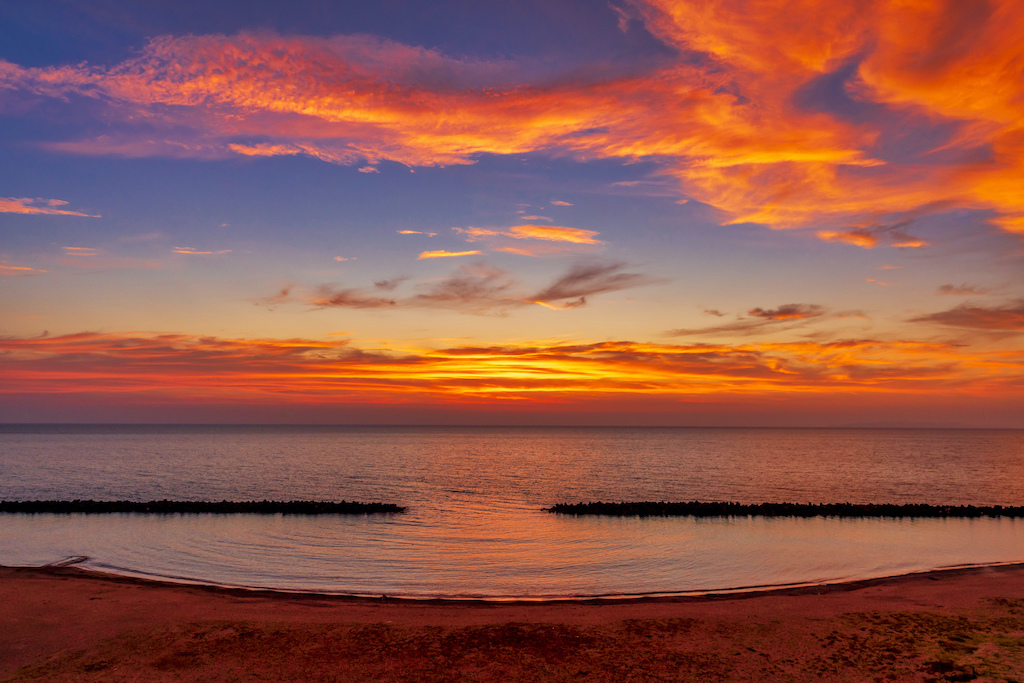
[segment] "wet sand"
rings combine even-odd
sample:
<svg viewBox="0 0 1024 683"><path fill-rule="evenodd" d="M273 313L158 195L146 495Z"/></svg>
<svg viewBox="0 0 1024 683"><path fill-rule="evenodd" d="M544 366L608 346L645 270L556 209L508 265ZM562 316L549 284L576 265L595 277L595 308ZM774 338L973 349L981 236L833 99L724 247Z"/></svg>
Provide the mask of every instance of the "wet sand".
<svg viewBox="0 0 1024 683"><path fill-rule="evenodd" d="M954 570L836 585L708 597L532 603L378 600L176 585L93 573L72 567L0 569L0 680L80 681L279 680L352 681L528 681L765 680L1024 681L1024 565Z"/></svg>

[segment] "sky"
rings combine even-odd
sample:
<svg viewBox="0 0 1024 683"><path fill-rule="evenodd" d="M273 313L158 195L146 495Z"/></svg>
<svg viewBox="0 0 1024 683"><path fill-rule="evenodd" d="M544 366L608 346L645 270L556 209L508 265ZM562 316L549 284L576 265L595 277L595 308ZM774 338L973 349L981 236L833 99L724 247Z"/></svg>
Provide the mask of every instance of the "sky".
<svg viewBox="0 0 1024 683"><path fill-rule="evenodd" d="M1024 41L1024 5L1014 0L556 0L346 3L322 1L40 0L0 5L0 422L97 422L767 426L1024 427Z"/></svg>

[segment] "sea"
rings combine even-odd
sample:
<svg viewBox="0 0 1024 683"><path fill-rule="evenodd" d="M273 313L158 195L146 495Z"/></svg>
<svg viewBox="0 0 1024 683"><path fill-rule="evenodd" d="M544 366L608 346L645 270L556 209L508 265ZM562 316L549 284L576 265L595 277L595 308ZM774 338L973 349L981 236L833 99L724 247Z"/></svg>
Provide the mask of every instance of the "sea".
<svg viewBox="0 0 1024 683"><path fill-rule="evenodd" d="M789 429L584 427L26 425L0 425L0 500L316 500L396 503L407 508L399 514L305 516L221 514L0 514L0 565L37 566L71 561L89 570L183 582L349 595L500 600L676 595L849 581L961 566L1024 562L1024 520L1002 519L683 517L576 517L544 511L556 502L682 501L898 503L1024 505L1024 430L894 429Z"/></svg>

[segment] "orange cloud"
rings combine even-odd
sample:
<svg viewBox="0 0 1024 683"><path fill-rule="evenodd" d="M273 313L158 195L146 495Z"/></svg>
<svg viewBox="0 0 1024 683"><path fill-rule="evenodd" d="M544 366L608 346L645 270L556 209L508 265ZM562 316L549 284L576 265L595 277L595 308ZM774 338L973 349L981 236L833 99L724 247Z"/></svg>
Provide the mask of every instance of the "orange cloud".
<svg viewBox="0 0 1024 683"><path fill-rule="evenodd" d="M203 251L188 247L174 247L173 250L174 253L190 255L216 255L230 253L232 250Z"/></svg>
<svg viewBox="0 0 1024 683"><path fill-rule="evenodd" d="M937 391L969 396L1022 395L1023 350L973 354L953 345L904 341L861 340L829 343L722 345L657 345L632 342L548 343L420 349L389 353L361 350L343 340L275 339L230 339L174 334L156 335L85 333L41 338L0 338L0 395L49 394L162 396L165 400L209 402L212 398L241 404L266 401L332 403L358 400L397 403L417 398L440 403L504 400L536 403L581 401L603 396L647 396L671 400L728 395L764 398L791 395L926 395Z"/></svg>
<svg viewBox="0 0 1024 683"><path fill-rule="evenodd" d="M595 239L598 232L561 226L548 226L525 224L511 227L505 234L517 239L534 239L559 242L566 242L578 244L603 244L603 242Z"/></svg>
<svg viewBox="0 0 1024 683"><path fill-rule="evenodd" d="M901 229L911 223L916 219L911 216L891 225L873 225L858 227L840 231L820 230L816 232L816 236L825 241L846 243L868 249L872 249L878 246L884 238L890 246L897 248L920 248L930 246L927 241L907 234Z"/></svg>
<svg viewBox="0 0 1024 683"><path fill-rule="evenodd" d="M6 262L0 262L0 277L5 276L11 276L15 277L24 276L32 276L48 272L48 271L25 266L18 266L12 265Z"/></svg>
<svg viewBox="0 0 1024 683"><path fill-rule="evenodd" d="M423 259L442 258L475 255L480 255L482 252L478 250L455 252L451 252L444 250L435 250L431 251L425 251L419 254L418 259L422 260Z"/></svg>
<svg viewBox="0 0 1024 683"><path fill-rule="evenodd" d="M899 239L892 242L892 246L899 248L920 248L929 246L928 242L924 240L915 238L902 238L904 239Z"/></svg>
<svg viewBox="0 0 1024 683"><path fill-rule="evenodd" d="M434 51L363 36L325 38L260 35L157 37L135 56L109 68L81 65L31 69L0 62L0 86L13 96L61 98L72 92L110 104L110 119L121 117L122 129L94 139L52 144L51 148L86 153L193 155L198 157L304 155L335 163L372 165L385 158L415 167L472 163L482 154L552 153L581 159L650 160L676 185L675 191L719 209L724 223L755 222L778 228L814 228L822 238L867 246L871 238L850 229L914 212L920 215L957 209L986 211L993 223L1010 232L1024 232L1024 57L1019 36L1024 34L1024 5L1014 0L979 2L872 0L840 4L811 0L633 0L636 17L680 58L662 61L648 71L583 82L565 77L530 83L514 63L451 58ZM891 235L893 246L920 247L927 241ZM130 127L139 117L147 122L147 130Z"/></svg>
<svg viewBox="0 0 1024 683"><path fill-rule="evenodd" d="M605 243L594 238L600 233L594 231L562 226L554 226L526 224L511 227L505 230L470 227L464 228L456 227L452 229L465 236L468 241L472 242L485 238L504 237L522 240L527 239L574 244L591 245L600 245Z"/></svg>
<svg viewBox="0 0 1024 683"><path fill-rule="evenodd" d="M503 247L495 248L494 251L508 253L525 256L534 257L539 255L527 249L507 246L508 247Z"/></svg>
<svg viewBox="0 0 1024 683"><path fill-rule="evenodd" d="M34 214L53 215L64 215L86 217L99 217L101 216L58 208L67 205L67 201L54 199L28 198L0 198L0 213Z"/></svg>
<svg viewBox="0 0 1024 683"><path fill-rule="evenodd" d="M259 157L305 155L317 158L327 162L339 164L352 164L358 162L362 156L354 151L333 149L320 145L301 143L278 144L262 143L251 146L232 143L227 146L233 152L247 156L255 156Z"/></svg>
<svg viewBox="0 0 1024 683"><path fill-rule="evenodd" d="M64 246L62 248L67 256L92 257L96 256L100 253L98 249L94 248L78 247Z"/></svg>
<svg viewBox="0 0 1024 683"><path fill-rule="evenodd" d="M841 242L869 249L876 247L879 241L877 236L866 231L860 230L840 231L820 230L815 233L821 240L832 242Z"/></svg>

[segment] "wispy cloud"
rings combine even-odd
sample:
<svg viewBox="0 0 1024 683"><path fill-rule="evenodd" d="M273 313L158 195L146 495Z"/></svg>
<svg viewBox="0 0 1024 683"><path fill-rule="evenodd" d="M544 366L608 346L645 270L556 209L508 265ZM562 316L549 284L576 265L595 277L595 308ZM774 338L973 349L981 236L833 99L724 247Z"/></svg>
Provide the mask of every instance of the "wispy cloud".
<svg viewBox="0 0 1024 683"><path fill-rule="evenodd" d="M326 285L318 288L313 296L308 301L316 308L345 308L368 309L394 307L398 303L394 300L369 294L362 290L355 288L339 289Z"/></svg>
<svg viewBox="0 0 1024 683"><path fill-rule="evenodd" d="M498 247L493 249L493 251L498 252L509 253L517 255L532 257L536 257L541 255L530 249L508 246L503 247Z"/></svg>
<svg viewBox="0 0 1024 683"><path fill-rule="evenodd" d="M587 297L656 283L661 281L639 273L623 272L624 263L578 263L546 287L532 294L524 295L521 284L508 272L483 263L462 266L451 276L427 285L423 293L402 302L404 305L442 307L478 314L503 314L512 309L535 304L557 310L576 308L587 304Z"/></svg>
<svg viewBox="0 0 1024 683"><path fill-rule="evenodd" d="M429 237L433 237L437 236L437 233L431 232L424 232L412 230L400 230L396 233L403 235L424 235Z"/></svg>
<svg viewBox="0 0 1024 683"><path fill-rule="evenodd" d="M550 226L526 224L512 227L502 234L518 239L531 239L558 242L565 242L577 244L596 245L604 243L596 238L598 232L589 230L560 226Z"/></svg>
<svg viewBox="0 0 1024 683"><path fill-rule="evenodd" d="M573 206L573 204L569 202L560 200L553 200L549 203L554 206L559 206L564 207Z"/></svg>
<svg viewBox="0 0 1024 683"><path fill-rule="evenodd" d="M565 275L558 278L550 285L528 299L532 302L552 308L570 308L585 305L588 296L617 291L660 282L643 274L623 272L625 264L618 262L611 263L587 263L574 265Z"/></svg>
<svg viewBox="0 0 1024 683"><path fill-rule="evenodd" d="M927 241L909 234L904 229L912 224L924 210L912 211L912 215L890 224L869 224L838 231L828 230L820 230L815 233L820 239L830 242L841 242L869 249L884 245L896 248L922 248L930 245Z"/></svg>
<svg viewBox="0 0 1024 683"><path fill-rule="evenodd" d="M305 143L290 143L284 144L262 143L250 146L231 142L227 147L233 152L246 156L261 157L306 155L331 163L348 165L356 163L363 157L353 150L333 149L327 146Z"/></svg>
<svg viewBox="0 0 1024 683"><path fill-rule="evenodd" d="M868 249L875 248L878 244L879 240L877 235L869 231L861 229L843 231L823 230L816 231L816 235L821 239L830 242L840 242Z"/></svg>
<svg viewBox="0 0 1024 683"><path fill-rule="evenodd" d="M456 252L452 252L444 250L433 250L421 252L417 258L420 260L426 259L441 258L456 257L476 255L480 255L482 252L478 250L473 250Z"/></svg>
<svg viewBox="0 0 1024 683"><path fill-rule="evenodd" d="M911 318L909 322L935 323L955 327L982 330L1024 332L1024 300L1017 300L1006 305L989 307L981 306L965 303L948 310Z"/></svg>
<svg viewBox="0 0 1024 683"><path fill-rule="evenodd" d="M278 306L290 302L294 285L289 284L284 286L275 294L259 298L253 302L258 305L266 308L271 311Z"/></svg>
<svg viewBox="0 0 1024 683"><path fill-rule="evenodd" d="M100 251L96 248L80 247L64 246L62 248L66 256L81 257L94 257L99 255Z"/></svg>
<svg viewBox="0 0 1024 683"><path fill-rule="evenodd" d="M34 214L78 216L83 217L101 217L96 215L60 208L69 205L67 201L53 199L31 198L0 198L0 213ZM0 84L2 84L2 77L0 77Z"/></svg>
<svg viewBox="0 0 1024 683"><path fill-rule="evenodd" d="M961 285L945 284L939 286L935 293L940 296L978 296L988 294L990 290L986 288L970 285L966 283L959 284Z"/></svg>
<svg viewBox="0 0 1024 683"><path fill-rule="evenodd" d="M164 267L161 262L151 259L141 259L130 257L123 257L109 254L103 249L91 247L62 246L63 257L60 262L63 266L79 269L101 270L142 269L158 269Z"/></svg>
<svg viewBox="0 0 1024 683"><path fill-rule="evenodd" d="M217 255L229 253L233 250L228 249L224 250L207 251L199 250L189 247L174 247L173 252L178 254L193 255Z"/></svg>
<svg viewBox="0 0 1024 683"><path fill-rule="evenodd" d="M682 328L670 330L664 334L668 336L696 336L717 334L746 336L760 332L788 329L801 325L809 320L823 317L828 314L827 308L816 304L792 303L779 306L773 309L766 309L758 307L749 310L746 318L740 317L734 322L699 328ZM719 317L723 315L719 311L711 309L701 309L706 313Z"/></svg>
<svg viewBox="0 0 1024 683"><path fill-rule="evenodd" d="M0 277L16 277L33 276L48 272L47 270L39 269L27 266L18 266L4 261L0 263Z"/></svg>
<svg viewBox="0 0 1024 683"><path fill-rule="evenodd" d="M537 305L557 310L586 306L588 297L657 283L662 281L640 273L626 272L624 263L593 262L576 264L546 287L532 293L510 272L483 262L474 262L459 266L448 275L416 284L414 294L395 297L382 297L381 292L394 292L411 278L402 276L375 281L372 287L339 287L335 285L322 285L302 293L290 284L278 293L254 300L257 304L270 308L288 302L304 302L316 308L344 307L351 308L393 308L397 309L440 308L476 315L505 315L512 310Z"/></svg>
<svg viewBox="0 0 1024 683"><path fill-rule="evenodd" d="M405 281L409 280L409 276L396 276L396 277L380 280L374 282L374 287L383 291L393 291Z"/></svg>
<svg viewBox="0 0 1024 683"><path fill-rule="evenodd" d="M773 309L765 309L757 307L748 311L749 316L771 320L795 320L818 317L824 315L826 311L824 307L816 304L786 304Z"/></svg>
<svg viewBox="0 0 1024 683"><path fill-rule="evenodd" d="M520 306L525 303L514 293L518 282L511 274L501 269L482 263L462 265L451 275L425 285L420 293L404 302L409 306L446 308L476 314L500 314L511 308Z"/></svg>
<svg viewBox="0 0 1024 683"><path fill-rule="evenodd" d="M456 227L452 229L462 235L470 242L495 238L509 238L517 240L533 240L580 245L601 245L605 243L597 239L598 232L594 231L564 226L525 224L502 229L471 227L462 228Z"/></svg>

